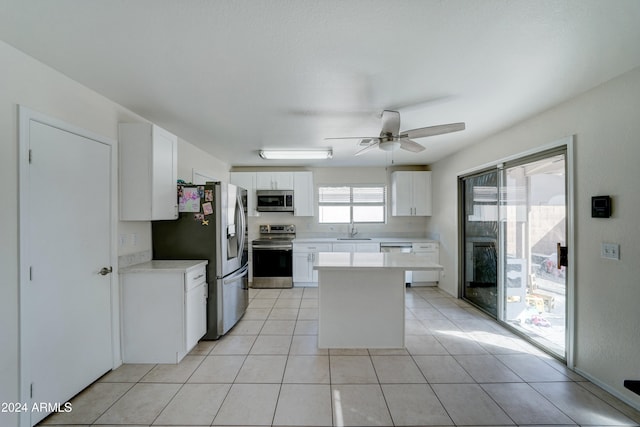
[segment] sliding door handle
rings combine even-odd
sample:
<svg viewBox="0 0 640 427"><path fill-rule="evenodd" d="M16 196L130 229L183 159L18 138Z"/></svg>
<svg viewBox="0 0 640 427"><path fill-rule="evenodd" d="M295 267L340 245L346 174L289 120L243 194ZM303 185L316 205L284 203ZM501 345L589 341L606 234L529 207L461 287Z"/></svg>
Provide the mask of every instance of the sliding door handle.
<svg viewBox="0 0 640 427"><path fill-rule="evenodd" d="M568 265L568 250L567 246L561 246L561 243L557 243L557 269L561 269L562 266L567 267Z"/></svg>

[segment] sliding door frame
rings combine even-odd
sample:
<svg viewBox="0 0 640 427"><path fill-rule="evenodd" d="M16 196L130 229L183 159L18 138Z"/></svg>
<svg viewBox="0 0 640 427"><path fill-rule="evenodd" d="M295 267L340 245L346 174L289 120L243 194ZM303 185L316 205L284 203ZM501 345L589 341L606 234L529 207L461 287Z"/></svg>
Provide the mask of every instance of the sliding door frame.
<svg viewBox="0 0 640 427"><path fill-rule="evenodd" d="M488 163L458 173L458 297L462 299L464 290L464 268L465 252L464 229L464 178L478 173L496 170L501 186L502 173L507 164L512 164L542 155L555 149L565 148L566 152L566 217L568 256L568 261L566 283L566 325L565 358L562 359L571 370L575 367L574 351L575 345L575 278L576 274L575 261L576 257L575 232L574 147L574 136L572 135L549 144L519 153ZM502 325L534 345L543 349L540 345L504 321L503 280L503 276L502 235L502 227L498 227L498 253L498 310L497 321ZM555 353L548 352L552 356L557 357Z"/></svg>

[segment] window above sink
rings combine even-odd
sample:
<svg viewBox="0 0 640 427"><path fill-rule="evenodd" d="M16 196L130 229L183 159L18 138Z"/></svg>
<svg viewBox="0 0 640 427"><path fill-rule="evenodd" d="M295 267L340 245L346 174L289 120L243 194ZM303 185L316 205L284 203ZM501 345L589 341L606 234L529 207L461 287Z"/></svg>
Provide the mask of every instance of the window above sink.
<svg viewBox="0 0 640 427"><path fill-rule="evenodd" d="M386 187L383 185L336 185L332 186L318 186L318 201L319 213L318 220L320 224L339 223L385 223L386 201ZM361 238L357 239L349 238L344 238L351 240L367 240Z"/></svg>

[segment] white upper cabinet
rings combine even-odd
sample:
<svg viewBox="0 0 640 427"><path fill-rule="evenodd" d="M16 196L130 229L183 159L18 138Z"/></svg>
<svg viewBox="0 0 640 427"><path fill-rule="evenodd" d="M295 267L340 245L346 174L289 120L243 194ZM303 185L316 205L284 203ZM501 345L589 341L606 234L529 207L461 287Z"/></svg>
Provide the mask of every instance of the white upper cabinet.
<svg viewBox="0 0 640 427"><path fill-rule="evenodd" d="M292 172L256 172L256 190L294 190L294 178Z"/></svg>
<svg viewBox="0 0 640 427"><path fill-rule="evenodd" d="M119 128L119 146L120 220L169 220L178 218L178 211L176 183L177 179L177 137L155 125L146 123L120 123Z"/></svg>
<svg viewBox="0 0 640 427"><path fill-rule="evenodd" d="M230 172L230 183L246 188L248 192L248 216L260 216L256 209L256 190L294 190L294 216L314 216L314 197L313 176L311 171L279 172Z"/></svg>
<svg viewBox="0 0 640 427"><path fill-rule="evenodd" d="M392 184L392 216L429 216L432 214L431 171L396 171L391 174Z"/></svg>
<svg viewBox="0 0 640 427"><path fill-rule="evenodd" d="M314 216L315 209L314 206L314 193L313 176L311 171L301 171L297 172L293 172L294 192L294 216Z"/></svg>
<svg viewBox="0 0 640 427"><path fill-rule="evenodd" d="M247 189L247 212L248 216L258 216L258 213L256 209L256 172L230 172L229 176L230 178L230 183L243 188Z"/></svg>

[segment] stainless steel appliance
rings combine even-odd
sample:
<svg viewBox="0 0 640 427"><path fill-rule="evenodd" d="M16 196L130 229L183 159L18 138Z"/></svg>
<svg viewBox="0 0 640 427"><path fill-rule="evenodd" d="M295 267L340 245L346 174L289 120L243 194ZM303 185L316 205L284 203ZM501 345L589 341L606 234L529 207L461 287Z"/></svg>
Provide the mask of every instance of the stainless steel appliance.
<svg viewBox="0 0 640 427"><path fill-rule="evenodd" d="M293 244L292 242L295 237L295 225L260 225L260 238L252 241L253 271L253 288L291 288L293 285L293 268L292 270L293 259L292 255L293 249Z"/></svg>
<svg viewBox="0 0 640 427"><path fill-rule="evenodd" d="M217 339L231 329L243 315L248 304L248 260L246 206L247 190L222 182L209 182L203 186L185 185L178 186L178 192L184 199L189 193L191 202L187 212L181 212L177 220L152 222L153 259L200 259L209 261L207 268L208 296L207 305L207 332L203 339L213 340Z"/></svg>
<svg viewBox="0 0 640 427"><path fill-rule="evenodd" d="M293 199L293 190L256 190L257 204L257 210L264 212L294 212Z"/></svg>

